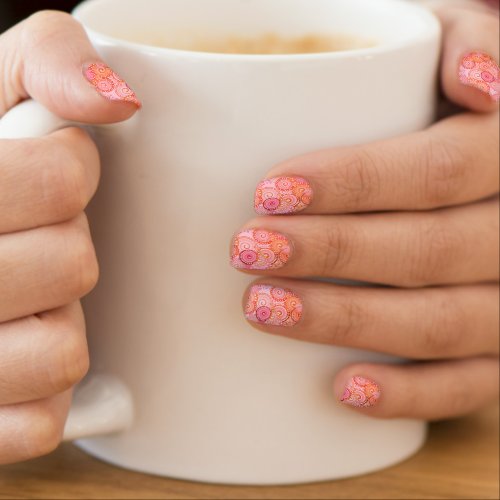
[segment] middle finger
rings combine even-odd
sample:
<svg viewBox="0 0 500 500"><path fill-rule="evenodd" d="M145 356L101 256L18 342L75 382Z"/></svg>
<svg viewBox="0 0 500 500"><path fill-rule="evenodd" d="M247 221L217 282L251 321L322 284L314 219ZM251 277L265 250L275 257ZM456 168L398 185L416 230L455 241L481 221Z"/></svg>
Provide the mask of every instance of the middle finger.
<svg viewBox="0 0 500 500"><path fill-rule="evenodd" d="M295 277L313 276L356 280L405 287L489 281L498 279L499 271L498 253L499 249L498 232L499 219L498 198L470 205L419 213L402 212L355 215L321 216L265 217L252 220L234 237L231 252L231 262L234 267L245 270L258 270L260 274L271 273L278 276Z"/></svg>
<svg viewBox="0 0 500 500"><path fill-rule="evenodd" d="M73 220L55 225L0 236L0 323L43 311L54 309L74 301L88 293L96 284L98 273L98 266L86 216L82 214Z"/></svg>

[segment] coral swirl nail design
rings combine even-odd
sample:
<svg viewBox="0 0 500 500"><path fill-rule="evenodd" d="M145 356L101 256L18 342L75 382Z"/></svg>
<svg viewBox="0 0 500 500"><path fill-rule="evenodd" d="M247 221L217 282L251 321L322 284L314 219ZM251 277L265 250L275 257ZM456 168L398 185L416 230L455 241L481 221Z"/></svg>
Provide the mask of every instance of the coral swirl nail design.
<svg viewBox="0 0 500 500"><path fill-rule="evenodd" d="M312 197L312 190L310 184L304 179L300 177L276 177L261 181L256 188L254 204L255 210L259 215L282 214L294 213L302 210L310 204Z"/></svg>
<svg viewBox="0 0 500 500"><path fill-rule="evenodd" d="M128 101L133 103L141 108L141 104L136 95L130 88L125 81L118 76L111 68L101 63L92 63L84 70L84 74L87 79L103 97L113 101Z"/></svg>
<svg viewBox="0 0 500 500"><path fill-rule="evenodd" d="M282 234L261 229L250 229L239 232L235 237L233 241L231 253L231 265L236 268L241 269L263 270L276 269L281 267L288 261L290 254L290 245L287 238Z"/></svg>
<svg viewBox="0 0 500 500"><path fill-rule="evenodd" d="M349 381L340 400L344 403L347 404L358 407L369 407L376 404L380 396L380 389L376 383L363 377L355 376L349 380Z"/></svg>
<svg viewBox="0 0 500 500"><path fill-rule="evenodd" d="M302 313L302 300L294 293L291 290L259 284L251 287L245 310L245 317L250 321L277 326L293 326L300 320Z"/></svg>
<svg viewBox="0 0 500 500"><path fill-rule="evenodd" d="M460 80L463 84L475 87L487 94L494 100L498 102L500 98L500 90L499 67L493 58L486 54L481 52L472 52L465 55L461 61L459 71L459 76Z"/></svg>

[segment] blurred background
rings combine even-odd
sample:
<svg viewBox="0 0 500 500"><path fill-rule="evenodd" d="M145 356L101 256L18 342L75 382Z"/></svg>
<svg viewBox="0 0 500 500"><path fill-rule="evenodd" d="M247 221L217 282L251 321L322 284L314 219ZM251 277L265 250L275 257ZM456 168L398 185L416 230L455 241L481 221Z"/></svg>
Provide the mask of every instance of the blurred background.
<svg viewBox="0 0 500 500"><path fill-rule="evenodd" d="M0 32L2 32L26 17L39 10L49 9L63 10L69 12L82 0L0 0Z"/></svg>
<svg viewBox="0 0 500 500"><path fill-rule="evenodd" d="M49 9L63 10L69 12L83 0L0 0L0 33L4 31L10 27L38 10ZM499 0L476 0L483 1L497 8L499 4ZM452 5L455 0L449 0Z"/></svg>

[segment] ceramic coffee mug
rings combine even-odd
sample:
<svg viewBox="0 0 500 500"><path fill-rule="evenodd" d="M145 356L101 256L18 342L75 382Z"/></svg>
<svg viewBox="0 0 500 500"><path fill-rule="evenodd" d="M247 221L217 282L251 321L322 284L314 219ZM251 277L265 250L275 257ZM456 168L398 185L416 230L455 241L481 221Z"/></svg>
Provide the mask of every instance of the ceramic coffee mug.
<svg viewBox="0 0 500 500"><path fill-rule="evenodd" d="M255 484L288 483L332 479L373 471L402 460L420 447L425 437L425 422L410 420L377 420L348 410L335 400L330 383L336 371L352 361L401 361L391 357L363 351L299 342L257 332L244 321L240 298L251 279L229 267L228 246L232 234L253 215L253 189L275 162L317 149L356 144L406 133L426 127L434 118L440 27L431 13L403 1L382 0L91 0L78 7L73 15L86 26L91 40L105 61L125 78L143 102L143 108L127 123L91 128L102 155L102 184L88 212L102 270L99 286L85 301L91 357L91 373L76 394L66 429L66 439L79 438L76 444L94 456L126 468L185 479L214 482ZM375 46L343 52L289 55L232 55L175 50L140 44L143 34L191 32L210 36L276 34L292 36L314 33L346 33L375 40ZM39 135L66 125L34 102L25 102L0 121L2 137Z"/></svg>

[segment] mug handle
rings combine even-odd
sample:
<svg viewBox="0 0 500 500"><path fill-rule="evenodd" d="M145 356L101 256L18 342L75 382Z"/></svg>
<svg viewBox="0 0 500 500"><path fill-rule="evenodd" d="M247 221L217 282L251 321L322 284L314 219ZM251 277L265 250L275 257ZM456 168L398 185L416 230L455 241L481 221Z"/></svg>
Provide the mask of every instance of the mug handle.
<svg viewBox="0 0 500 500"><path fill-rule="evenodd" d="M130 391L118 378L105 374L94 374L86 377L75 389L73 400L65 426L63 440L67 441L85 437L122 431L130 427L133 420L133 403ZM26 100L13 108L0 119L0 139L39 137L65 127L79 124L73 123L56 116L36 101Z"/></svg>

